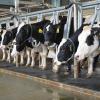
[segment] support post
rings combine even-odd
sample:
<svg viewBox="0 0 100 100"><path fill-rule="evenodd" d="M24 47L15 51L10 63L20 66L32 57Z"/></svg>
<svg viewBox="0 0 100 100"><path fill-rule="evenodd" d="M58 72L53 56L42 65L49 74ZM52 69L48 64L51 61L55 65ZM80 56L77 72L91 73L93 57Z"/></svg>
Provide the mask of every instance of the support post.
<svg viewBox="0 0 100 100"><path fill-rule="evenodd" d="M14 0L15 8L15 14L18 13L19 5L19 0Z"/></svg>
<svg viewBox="0 0 100 100"><path fill-rule="evenodd" d="M74 7L69 8L67 16L67 21L64 28L64 33L63 38L68 39L69 37L70 28L71 24L72 14L72 9Z"/></svg>
<svg viewBox="0 0 100 100"><path fill-rule="evenodd" d="M74 6L73 4L74 12L74 32L76 32L76 30L77 30L79 25L77 24L79 24L78 20L79 22L79 16L78 12L79 14L79 9L77 4L76 3L77 3L76 0L73 0L73 2L75 2ZM78 68L78 64L75 58L74 59L74 77L75 79L79 77Z"/></svg>
<svg viewBox="0 0 100 100"><path fill-rule="evenodd" d="M74 6L74 33L78 28L78 8L76 4L72 5ZM76 2L76 0L72 0L75 2Z"/></svg>

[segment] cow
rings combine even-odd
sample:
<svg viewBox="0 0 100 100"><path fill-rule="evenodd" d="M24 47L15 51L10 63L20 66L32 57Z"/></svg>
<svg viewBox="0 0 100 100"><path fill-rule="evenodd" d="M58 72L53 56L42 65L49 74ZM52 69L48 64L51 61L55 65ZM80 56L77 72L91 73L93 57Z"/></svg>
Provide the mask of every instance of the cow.
<svg viewBox="0 0 100 100"><path fill-rule="evenodd" d="M86 57L88 60L88 70L87 77L91 77L91 76L93 73L93 67L95 66L93 66L95 62L93 61L95 61L95 57L99 55L100 55L100 44L99 43L100 39L99 41L100 33L100 26L96 27L94 25L92 29L91 26L87 26L89 27L85 27L79 36L78 39L79 44L76 52L74 58L75 56L75 59L79 62L83 61Z"/></svg>
<svg viewBox="0 0 100 100"><path fill-rule="evenodd" d="M12 44L14 39L15 39L17 33L18 28L20 28L20 26L22 26L24 24L24 22L20 23L19 27L16 27L12 29L7 29L7 30L5 30L3 29L2 35L1 35L2 39L1 39L1 45L0 47L4 53L3 53L3 57L2 60L5 60L6 59L5 50L6 48L11 49ZM10 61L10 54L8 53L8 58L7 58L7 61ZM23 62L21 58L21 62ZM17 26L18 26L18 23L17 23ZM14 62L15 62L15 59L14 59ZM10 48L9 48L10 45ZM22 56L22 55L21 56ZM22 58L22 57L21 57Z"/></svg>
<svg viewBox="0 0 100 100"><path fill-rule="evenodd" d="M6 33L10 33L8 32L8 28L14 28L14 25L16 27L18 26L18 20L14 16L13 17L11 17L11 20L14 20L14 22L9 23L9 27L6 25L6 23L1 24L2 34L1 34L2 39L1 39L1 46L0 46L3 52L3 57L2 57L2 60L6 60L6 51L5 51L6 46L5 45L3 45L3 42L5 42L4 37L6 38L6 40L9 40L10 41L11 38L8 37L7 39L5 36ZM9 59L9 55L7 59ZM6 41L6 44L8 41ZM10 30L9 30L10 31ZM9 34L8 34L9 35ZM4 40L4 41L3 40Z"/></svg>
<svg viewBox="0 0 100 100"><path fill-rule="evenodd" d="M43 46L44 40L44 36L42 32L44 25L49 22L49 20L43 19L42 21L35 23L31 24L27 24L20 28L20 29L16 37L16 44L13 49L13 53L12 51L11 55L14 56L14 54L18 54L22 51L27 47L32 49L32 55L31 53L32 56L32 60L31 65L33 68L34 64L34 40L36 40L39 45L41 42L42 47L45 47ZM30 61L30 59L27 64L25 65L29 65Z"/></svg>
<svg viewBox="0 0 100 100"><path fill-rule="evenodd" d="M70 73L71 69L71 63L72 63L71 59L73 59L73 56L77 48L78 44L78 35L82 32L83 28L83 24L71 37L67 39L63 38L58 47L57 53L56 54L56 58L54 62L53 70L54 72L58 72L61 65L63 64L67 64L68 66L68 70Z"/></svg>
<svg viewBox="0 0 100 100"><path fill-rule="evenodd" d="M47 23L45 26L43 31L44 31L45 45L48 47L49 51L51 50L55 52L55 56L54 54L53 59L54 61L56 57L56 52L57 50L56 45L57 47L60 43L62 39L64 34L64 30L67 19L67 17L65 16L59 16L59 18L60 22L58 24L54 24L51 22L52 23ZM71 29L69 33L70 33L69 36L70 38L74 32L73 17L71 20L71 26L70 24Z"/></svg>

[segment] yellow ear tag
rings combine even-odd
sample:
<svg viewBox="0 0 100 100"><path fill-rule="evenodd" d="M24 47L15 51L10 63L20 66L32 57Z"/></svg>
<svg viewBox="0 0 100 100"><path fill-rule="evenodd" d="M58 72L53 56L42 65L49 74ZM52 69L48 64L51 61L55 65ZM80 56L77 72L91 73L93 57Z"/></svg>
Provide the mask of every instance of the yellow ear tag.
<svg viewBox="0 0 100 100"><path fill-rule="evenodd" d="M59 33L59 26L56 31L56 33Z"/></svg>
<svg viewBox="0 0 100 100"><path fill-rule="evenodd" d="M43 30L39 28L38 32L41 33L43 33Z"/></svg>

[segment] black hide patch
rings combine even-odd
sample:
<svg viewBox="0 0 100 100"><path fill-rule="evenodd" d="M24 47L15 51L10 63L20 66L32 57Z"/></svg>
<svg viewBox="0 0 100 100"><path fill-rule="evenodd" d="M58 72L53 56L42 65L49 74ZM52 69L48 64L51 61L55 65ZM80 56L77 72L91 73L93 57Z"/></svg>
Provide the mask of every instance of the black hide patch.
<svg viewBox="0 0 100 100"><path fill-rule="evenodd" d="M16 35L17 31L17 27L11 30L12 31L7 31L5 35L4 36L3 43L1 44L5 45L8 45L8 43L12 42L14 39Z"/></svg>
<svg viewBox="0 0 100 100"><path fill-rule="evenodd" d="M86 40L87 45L90 46L94 44L94 36L93 35L89 35Z"/></svg>
<svg viewBox="0 0 100 100"><path fill-rule="evenodd" d="M73 48L74 50L73 45L68 39L60 48L60 52L58 53L58 57L57 55L59 61L67 61L72 55L74 51Z"/></svg>

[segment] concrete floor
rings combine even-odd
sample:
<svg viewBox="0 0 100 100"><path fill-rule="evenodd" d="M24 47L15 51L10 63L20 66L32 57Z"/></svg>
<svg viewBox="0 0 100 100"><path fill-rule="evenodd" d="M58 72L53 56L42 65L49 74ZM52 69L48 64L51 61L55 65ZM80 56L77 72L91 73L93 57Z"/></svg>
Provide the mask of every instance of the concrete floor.
<svg viewBox="0 0 100 100"><path fill-rule="evenodd" d="M82 69L82 72L80 78L76 79L73 78L73 73L69 75L64 75L63 72L59 74L56 74L52 72L51 67L53 66L47 66L49 67L45 70L42 70L37 67L39 66L35 66L34 68L22 66L18 67L15 67L15 64L9 64L8 62L0 61L0 68L1 68L17 72L27 74L29 75L38 77L51 80L59 82L66 84L74 85L80 87L94 90L99 91L100 91L100 68L97 68L95 72L93 74L91 78L86 78L86 76L87 70L83 69L85 70Z"/></svg>

